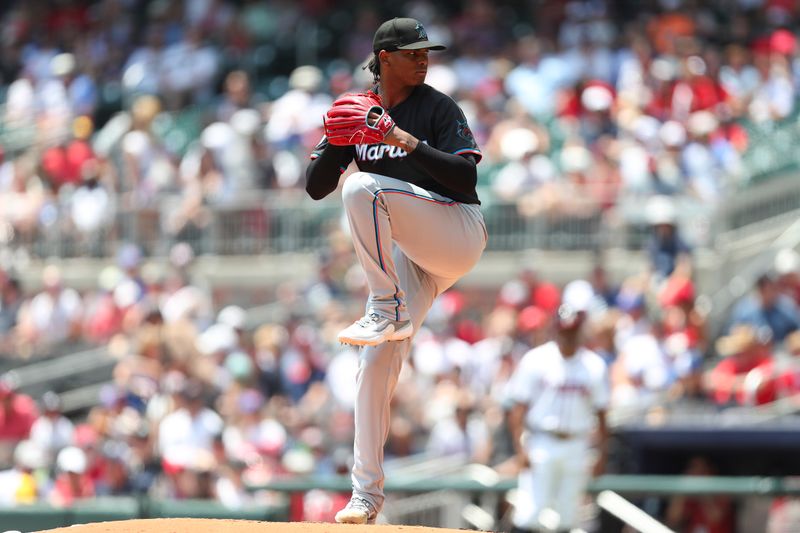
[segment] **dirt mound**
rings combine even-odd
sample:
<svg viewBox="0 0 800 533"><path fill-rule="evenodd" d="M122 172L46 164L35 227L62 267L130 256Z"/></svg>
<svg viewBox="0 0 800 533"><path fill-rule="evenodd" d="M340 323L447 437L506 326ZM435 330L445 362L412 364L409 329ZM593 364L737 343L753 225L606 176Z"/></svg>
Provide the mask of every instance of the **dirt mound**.
<svg viewBox="0 0 800 533"><path fill-rule="evenodd" d="M374 525L366 526L320 523L290 523L237 520L195 519L172 518L168 519L148 519L95 523L48 530L46 533L460 533L456 530L414 526Z"/></svg>

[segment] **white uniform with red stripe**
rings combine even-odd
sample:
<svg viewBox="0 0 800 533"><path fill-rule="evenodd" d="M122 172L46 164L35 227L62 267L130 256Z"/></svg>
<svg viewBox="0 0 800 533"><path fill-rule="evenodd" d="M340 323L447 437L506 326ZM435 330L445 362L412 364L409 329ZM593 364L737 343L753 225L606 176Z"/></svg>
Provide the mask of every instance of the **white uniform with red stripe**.
<svg viewBox="0 0 800 533"><path fill-rule="evenodd" d="M610 394L606 366L602 358L591 350L582 347L571 357L563 357L556 342L549 342L530 351L523 357L509 384L510 395L514 402L527 405L525 445L529 456L531 468L520 473L518 483L520 502L515 511L514 522L517 527L528 529L540 528L541 511L546 508L556 511L560 517L559 528L568 529L577 526L579 504L589 478L589 438L597 419L597 411L606 409Z"/></svg>
<svg viewBox="0 0 800 533"><path fill-rule="evenodd" d="M356 253L365 271L370 289L367 310L397 320L412 320L415 332L419 329L434 299L473 267L480 257L486 243L486 233L478 205L459 203L406 182L379 175L359 172L348 177L343 188L343 198L351 228ZM399 342L388 342L364 348L361 352L357 382L353 479L354 493L368 497L379 510L383 503L383 447L388 436L390 420L389 407L403 361L409 356L411 343L410 338Z"/></svg>
<svg viewBox="0 0 800 533"><path fill-rule="evenodd" d="M394 320L411 320L415 331L419 329L435 298L473 268L486 246L487 235L476 192L464 193L448 190L410 160L402 149L383 144L353 146L347 157L352 157L360 170L347 177L342 190L343 202L351 230L356 255L365 272L370 291L366 311ZM402 364L409 354L412 338L365 347L361 352L356 387L354 462L352 477L354 494L366 499L379 511L384 501L383 448L389 433L390 405ZM397 107L386 109L398 126L437 150L480 160L481 155L462 112L452 99L427 85L420 85ZM324 138L312 153L312 158L319 157L328 142ZM343 160L341 170L350 162Z"/></svg>

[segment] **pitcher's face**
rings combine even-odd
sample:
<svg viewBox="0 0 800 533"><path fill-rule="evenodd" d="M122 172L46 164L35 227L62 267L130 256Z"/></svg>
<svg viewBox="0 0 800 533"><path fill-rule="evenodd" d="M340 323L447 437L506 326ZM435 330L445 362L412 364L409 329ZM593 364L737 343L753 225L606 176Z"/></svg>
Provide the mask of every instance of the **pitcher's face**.
<svg viewBox="0 0 800 533"><path fill-rule="evenodd" d="M415 86L423 84L426 78L429 60L429 49L420 49L418 50L399 50L391 52L382 52L381 54L385 59L382 67L382 77L384 73L392 73L388 76L402 85L409 86Z"/></svg>

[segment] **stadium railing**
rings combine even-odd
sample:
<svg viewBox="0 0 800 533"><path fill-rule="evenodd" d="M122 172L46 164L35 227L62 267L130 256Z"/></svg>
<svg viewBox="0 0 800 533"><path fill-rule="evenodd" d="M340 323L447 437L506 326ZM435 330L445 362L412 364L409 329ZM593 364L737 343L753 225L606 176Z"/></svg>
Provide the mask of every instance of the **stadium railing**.
<svg viewBox="0 0 800 533"><path fill-rule="evenodd" d="M103 497L78 501L73 506L62 508L40 503L0 509L0 525L4 529L26 532L37 531L87 523L149 518L176 518L181 517L198 518L237 519L267 521L287 521L289 516L288 503L273 506L261 505L235 509L226 507L219 502L204 500L168 500L140 497Z"/></svg>
<svg viewBox="0 0 800 533"><path fill-rule="evenodd" d="M93 232L81 233L74 228L67 207L58 208L53 219L30 234L13 233L10 241L0 244L28 249L33 256L42 258L111 257L120 242L137 242L148 255L164 257L173 243L182 241L191 243L198 253L223 256L272 254L315 251L325 245L329 228L343 224L342 204L335 197L314 203L300 190L281 191L252 191L220 204L205 206L207 214L201 224L184 224L176 218L177 207L182 199L176 195L163 196L155 205L136 208L117 206L110 220ZM517 203L488 199L482 209L490 236L488 251L514 251L527 249L560 250L639 249L647 238L649 230L646 197L622 197L608 209L591 208L579 213L553 213L528 216L522 214ZM687 197L676 197L678 222L687 239L698 247L713 247L720 244L737 242L736 236L747 228L768 228L781 216L786 217L800 206L800 190L796 186L797 174L788 174L747 191L742 191L726 198L717 209Z"/></svg>
<svg viewBox="0 0 800 533"><path fill-rule="evenodd" d="M593 494L607 489L621 494L638 495L705 495L714 494L737 495L800 495L800 480L790 477L729 476L626 475L603 475L591 481L587 490ZM387 492L415 493L448 490L471 492L504 492L516 488L516 479L482 476L446 475L431 478L425 477L388 478L384 486ZM314 476L277 479L261 485L251 485L251 489L287 492L303 492L313 489L319 489L337 492L352 490L350 476Z"/></svg>
<svg viewBox="0 0 800 533"><path fill-rule="evenodd" d="M800 155L794 148L800 135L800 107L795 104L795 112L780 121L766 121L757 123L746 120L742 122L748 133L749 143L747 151L743 154L742 161L749 184L753 184L766 181L778 174L789 172L796 172L800 167Z"/></svg>
<svg viewBox="0 0 800 533"><path fill-rule="evenodd" d="M147 498L115 497L81 501L68 508L57 508L44 504L37 504L0 509L0 522L4 527L24 531L35 531L83 523L141 518L178 517L243 519L281 522L289 519L288 505L263 506L234 509L225 507L218 502L201 500L159 500ZM388 479L385 488L388 494L425 494L427 499L418 498L405 501L395 514L405 511L428 509L427 520L436 520L441 527L459 527L474 526L482 520L497 520L495 507L499 497L515 489L516 479L477 479L473 477L442 476L433 478ZM675 495L695 496L714 495L774 497L783 495L800 496L800 483L797 479L776 477L707 477L628 475L604 475L589 483L588 491L594 495L608 490L618 494L633 496L654 495L666 496ZM348 476L323 476L318 477L279 479L251 488L286 493L304 492L314 489L348 493L352 487Z"/></svg>

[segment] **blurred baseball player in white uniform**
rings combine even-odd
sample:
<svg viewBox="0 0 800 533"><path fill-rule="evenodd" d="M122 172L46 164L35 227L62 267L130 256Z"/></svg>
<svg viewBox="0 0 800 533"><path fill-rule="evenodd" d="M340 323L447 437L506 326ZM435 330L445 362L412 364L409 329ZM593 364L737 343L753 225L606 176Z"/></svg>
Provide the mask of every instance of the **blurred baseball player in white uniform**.
<svg viewBox="0 0 800 533"><path fill-rule="evenodd" d="M606 450L607 432L605 413L609 398L609 387L606 366L601 357L583 345L582 327L594 295L591 286L582 279L568 284L564 291L556 322L555 340L530 350L521 360L509 383L509 392L514 403L509 414L509 423L521 468L518 480L519 499L516 503L512 533L529 533L545 531L565 532L577 527L581 502L590 474L599 475L604 468L607 454ZM590 470L591 434L597 430L598 459Z"/></svg>

